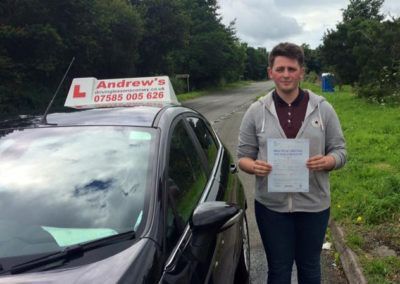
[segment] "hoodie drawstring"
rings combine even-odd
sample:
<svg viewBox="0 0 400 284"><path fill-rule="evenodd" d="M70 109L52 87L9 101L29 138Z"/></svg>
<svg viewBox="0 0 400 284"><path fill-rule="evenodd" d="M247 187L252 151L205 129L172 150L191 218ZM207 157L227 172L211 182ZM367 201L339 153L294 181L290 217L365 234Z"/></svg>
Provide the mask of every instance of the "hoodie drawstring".
<svg viewBox="0 0 400 284"><path fill-rule="evenodd" d="M265 115L266 111L264 108L263 113L263 119L262 124L261 133L264 133L265 122L266 118L266 113Z"/></svg>
<svg viewBox="0 0 400 284"><path fill-rule="evenodd" d="M263 117L261 131L261 133L264 133L265 125L266 115L265 111L266 113L266 109L264 109L265 108L267 107L260 101L259 101L260 103L263 107Z"/></svg>
<svg viewBox="0 0 400 284"><path fill-rule="evenodd" d="M318 102L317 106L319 115L320 123L322 131L324 131L324 125L323 127L324 123L323 122L321 113L320 108L320 102Z"/></svg>

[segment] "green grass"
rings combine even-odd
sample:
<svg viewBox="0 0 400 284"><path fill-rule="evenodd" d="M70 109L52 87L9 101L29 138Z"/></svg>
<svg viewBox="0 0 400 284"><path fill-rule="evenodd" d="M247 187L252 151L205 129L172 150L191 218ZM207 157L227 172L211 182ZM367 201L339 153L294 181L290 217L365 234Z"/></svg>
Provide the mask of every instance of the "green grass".
<svg viewBox="0 0 400 284"><path fill-rule="evenodd" d="M346 240L346 244L355 251L356 251L364 244L364 240L362 236L357 233L351 232L352 233L348 233Z"/></svg>
<svg viewBox="0 0 400 284"><path fill-rule="evenodd" d="M223 90L236 89L242 87L247 86L251 84L251 81L239 81L235 82L226 84L216 87L206 89L199 91L195 91L186 93L178 94L177 97L179 102L183 102L192 99L209 94L210 92L225 91Z"/></svg>
<svg viewBox="0 0 400 284"><path fill-rule="evenodd" d="M240 80L242 81L239 81L223 84L219 86L208 89L206 90L211 91L221 91L225 90L234 89L247 86L251 84L252 81L246 81Z"/></svg>
<svg viewBox="0 0 400 284"><path fill-rule="evenodd" d="M199 97L204 95L207 94L205 91L192 91L194 92L190 92L177 95L178 101L181 102L182 102Z"/></svg>
<svg viewBox="0 0 400 284"><path fill-rule="evenodd" d="M364 270L367 277L370 283L400 283L400 277L399 279L400 271L400 259L397 257L384 257L384 258L365 260L363 262Z"/></svg>
<svg viewBox="0 0 400 284"><path fill-rule="evenodd" d="M340 91L322 94L320 86L305 82L301 86L323 95L334 107L340 119L346 142L348 154L348 161L345 167L340 170L331 173L332 210L332 217L344 227L347 236L346 240L349 246L353 248L360 257L370 283L391 283L393 278L400 282L399 261L399 256L389 265L387 261L376 259L368 260L364 257L380 242L395 250L400 250L400 140L400 107L381 104L373 104L355 96L349 86L345 87Z"/></svg>

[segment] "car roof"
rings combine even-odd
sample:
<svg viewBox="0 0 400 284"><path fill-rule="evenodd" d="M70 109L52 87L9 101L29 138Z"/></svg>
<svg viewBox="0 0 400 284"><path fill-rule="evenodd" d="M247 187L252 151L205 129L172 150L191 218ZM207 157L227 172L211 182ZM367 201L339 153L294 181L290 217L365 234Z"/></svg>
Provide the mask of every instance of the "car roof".
<svg viewBox="0 0 400 284"><path fill-rule="evenodd" d="M168 106L134 106L128 107L106 108L99 108L66 113L55 113L47 115L47 124L55 124L60 126L91 125L125 125L147 127L152 127L156 116L164 109L174 107L172 104Z"/></svg>

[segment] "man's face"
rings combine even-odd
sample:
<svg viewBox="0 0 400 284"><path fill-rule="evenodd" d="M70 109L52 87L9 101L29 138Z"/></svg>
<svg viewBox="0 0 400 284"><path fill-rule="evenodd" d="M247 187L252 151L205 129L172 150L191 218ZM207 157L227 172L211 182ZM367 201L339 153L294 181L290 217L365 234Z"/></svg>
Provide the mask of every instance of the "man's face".
<svg viewBox="0 0 400 284"><path fill-rule="evenodd" d="M268 68L268 74L270 78L274 81L276 90L277 90L278 94L285 94L289 95L297 91L299 84L303 77L304 73L304 68L300 66L297 60L282 56L277 56L274 61L273 66Z"/></svg>

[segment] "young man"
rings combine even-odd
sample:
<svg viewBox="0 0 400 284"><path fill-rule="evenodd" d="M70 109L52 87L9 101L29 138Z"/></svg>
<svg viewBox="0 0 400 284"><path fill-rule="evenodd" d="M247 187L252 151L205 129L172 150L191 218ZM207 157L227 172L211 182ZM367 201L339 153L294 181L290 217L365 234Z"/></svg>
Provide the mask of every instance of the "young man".
<svg viewBox="0 0 400 284"><path fill-rule="evenodd" d="M238 149L239 166L243 171L256 176L255 213L258 226L266 253L268 264L268 283L290 283L293 263L295 260L297 266L299 283L320 283L320 255L329 217L330 204L329 171L343 166L346 161L345 143L339 120L332 106L322 97L315 94L308 90L303 90L298 86L304 75L304 54L302 48L292 43L281 43L272 49L269 56L269 63L268 74L275 84L275 89L249 107L243 119L240 129ZM272 138L277 139L308 139L310 157L305 164L309 173L309 185L308 192L277 192L273 189L268 187L268 176L275 169L268 161L268 145L267 140Z"/></svg>

